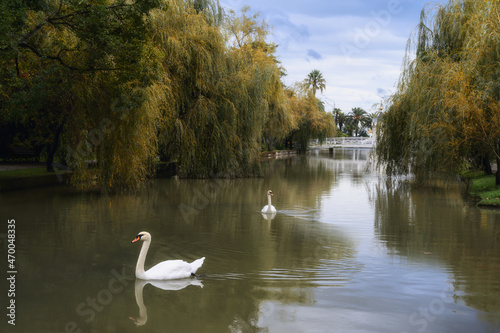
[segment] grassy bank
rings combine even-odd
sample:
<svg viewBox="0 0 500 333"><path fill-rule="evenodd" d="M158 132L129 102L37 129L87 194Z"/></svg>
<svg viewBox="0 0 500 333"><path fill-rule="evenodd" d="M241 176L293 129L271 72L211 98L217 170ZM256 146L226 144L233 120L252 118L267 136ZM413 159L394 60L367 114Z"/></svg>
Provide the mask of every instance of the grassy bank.
<svg viewBox="0 0 500 333"><path fill-rule="evenodd" d="M65 183L68 177L67 173L56 175L55 173L47 171L45 166L36 166L22 169L0 170L0 192L14 190L31 188L49 186Z"/></svg>
<svg viewBox="0 0 500 333"><path fill-rule="evenodd" d="M36 167L32 168L20 169L8 170L0 171L0 179L4 179L23 178L27 177L40 176L51 175L52 173L47 172L47 171L46 167Z"/></svg>
<svg viewBox="0 0 500 333"><path fill-rule="evenodd" d="M470 177L469 193L475 197L479 200L477 204L479 206L483 206L500 207L500 186L495 185L495 175L477 175Z"/></svg>

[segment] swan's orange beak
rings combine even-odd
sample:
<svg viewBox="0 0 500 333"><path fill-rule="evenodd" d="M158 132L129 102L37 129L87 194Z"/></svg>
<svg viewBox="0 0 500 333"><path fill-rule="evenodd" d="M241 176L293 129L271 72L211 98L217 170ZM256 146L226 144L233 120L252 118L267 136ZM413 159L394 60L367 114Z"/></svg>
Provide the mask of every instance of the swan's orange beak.
<svg viewBox="0 0 500 333"><path fill-rule="evenodd" d="M140 240L141 238L142 237L138 236L133 240L132 239L132 243L134 243Z"/></svg>

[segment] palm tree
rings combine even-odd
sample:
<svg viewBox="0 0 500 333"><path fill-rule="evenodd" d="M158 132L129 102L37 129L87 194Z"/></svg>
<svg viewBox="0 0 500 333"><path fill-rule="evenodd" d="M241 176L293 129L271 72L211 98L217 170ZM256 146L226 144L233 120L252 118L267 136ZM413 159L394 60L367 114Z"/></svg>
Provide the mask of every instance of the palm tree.
<svg viewBox="0 0 500 333"><path fill-rule="evenodd" d="M311 71L305 81L307 85L307 86L312 88L313 95L315 96L317 90L319 89L322 93L326 88L326 81L323 77L322 73L318 70L316 69Z"/></svg>
<svg viewBox="0 0 500 333"><path fill-rule="evenodd" d="M340 108L334 108L334 111L333 111L335 122L338 127L339 131L343 132L343 129L345 122L346 115L342 112Z"/></svg>
<svg viewBox="0 0 500 333"><path fill-rule="evenodd" d="M360 127L360 123L362 128L365 125L369 119L371 123L371 119L368 114L364 109L357 107L354 108L352 108L352 110L349 116L351 117L353 125L354 125L355 136L358 136L358 134Z"/></svg>

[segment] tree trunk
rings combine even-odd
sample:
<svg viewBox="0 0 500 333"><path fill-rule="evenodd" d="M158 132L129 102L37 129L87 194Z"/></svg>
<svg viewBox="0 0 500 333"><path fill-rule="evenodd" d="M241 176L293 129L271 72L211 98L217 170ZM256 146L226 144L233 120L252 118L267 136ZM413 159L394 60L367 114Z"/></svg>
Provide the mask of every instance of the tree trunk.
<svg viewBox="0 0 500 333"><path fill-rule="evenodd" d="M492 171L490 160L487 156L483 155L481 159L482 164L484 172L488 175L492 175L493 174Z"/></svg>
<svg viewBox="0 0 500 333"><path fill-rule="evenodd" d="M53 166L54 158L55 153L58 147L58 143L57 145L55 142L51 144L48 144L47 149L47 154L46 167L48 172L53 172L54 170Z"/></svg>
<svg viewBox="0 0 500 333"><path fill-rule="evenodd" d="M54 140L52 144L48 144L47 149L47 156L46 167L48 172L54 172L54 165L53 167L55 153L59 147L59 141L64 125L64 119L61 124L57 127L55 134Z"/></svg>
<svg viewBox="0 0 500 333"><path fill-rule="evenodd" d="M497 167L496 176L496 185L500 185L500 158L496 158Z"/></svg>
<svg viewBox="0 0 500 333"><path fill-rule="evenodd" d="M500 158L498 153L496 153L496 168L497 166L496 175L496 185L500 185ZM497 150L497 152L500 152L500 139L498 140L497 141L497 146L496 144Z"/></svg>

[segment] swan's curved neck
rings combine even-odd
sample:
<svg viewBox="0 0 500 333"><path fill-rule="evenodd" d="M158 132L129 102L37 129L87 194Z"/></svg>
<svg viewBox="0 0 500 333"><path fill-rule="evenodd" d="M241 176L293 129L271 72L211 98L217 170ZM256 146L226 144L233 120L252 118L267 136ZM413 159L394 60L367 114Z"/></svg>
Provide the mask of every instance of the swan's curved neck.
<svg viewBox="0 0 500 333"><path fill-rule="evenodd" d="M147 241L143 241L143 245L142 245L141 249L137 263L136 268L136 277L140 276L140 275L144 274L145 270L144 269L144 265L146 257L150 244L150 240L145 240Z"/></svg>
<svg viewBox="0 0 500 333"><path fill-rule="evenodd" d="M270 209L271 205L271 196L272 195L268 194L268 207L269 205L268 209Z"/></svg>

